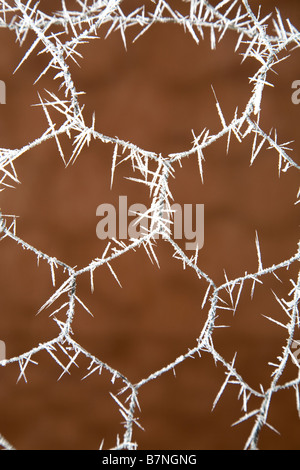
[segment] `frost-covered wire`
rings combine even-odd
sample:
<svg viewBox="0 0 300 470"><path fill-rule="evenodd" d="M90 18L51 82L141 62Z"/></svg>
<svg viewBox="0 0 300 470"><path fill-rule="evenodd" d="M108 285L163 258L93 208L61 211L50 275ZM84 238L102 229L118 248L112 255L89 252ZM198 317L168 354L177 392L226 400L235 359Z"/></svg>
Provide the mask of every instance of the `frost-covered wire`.
<svg viewBox="0 0 300 470"><path fill-rule="evenodd" d="M108 144L112 149L111 184L113 188L115 171L125 162L130 161L137 176L128 178L148 187L151 205L146 215L151 222L149 231L141 238L127 241L115 240L109 243L100 258L95 258L86 266L79 269L69 266L63 261L49 256L17 236L16 217L0 215L0 239L8 237L38 258L48 263L55 291L39 310L50 309L55 301L61 301L60 307L50 314L58 327L57 336L16 357L5 359L0 364L5 367L18 362L20 370L19 379L27 380L26 369L36 363L34 355L43 350L51 356L61 370L61 375L70 374L79 356L86 357L91 362L83 378L106 369L111 375L111 380L120 382L120 393L112 397L122 416L124 428L123 437L117 437L115 449L137 449L133 431L136 425L141 427L138 417L141 412L138 399L139 390L190 358L206 353L223 366L225 379L213 403L215 407L227 386L238 387L244 413L235 425L248 419L254 421L245 449L258 449L260 432L264 426L270 426L268 415L274 394L284 389L294 389L297 409L300 415L299 387L300 383L300 365L295 363L292 348L294 336L299 327L300 272L293 282L288 299L280 299L274 294L287 320L283 323L268 317L285 331L286 341L277 362L271 363L272 371L269 387L256 389L248 383L235 366L236 355L228 362L215 347L213 339L215 330L223 326L219 322L221 310L228 309L236 312L243 289L248 282L252 282L252 293L257 283L263 283L265 276L298 263L300 259L300 242L289 258L271 266L263 266L258 234L255 239L258 265L256 271L231 280L226 277L224 284L218 285L198 265L198 252L189 257L173 239L168 225L172 217L171 202L173 198L169 185L170 178L174 176L174 166L189 157L197 158L201 183L205 181L205 150L220 139L226 137L228 150L232 138L241 143L250 135L253 139L252 153L249 157L251 165L260 155L263 148L272 148L277 157L279 174L293 168L299 171L300 165L289 154L288 142L279 142L276 130L262 129L260 122L263 94L266 86L272 86L270 73L285 56L287 51L300 45L300 33L290 20L283 20L279 11L262 18L260 8L252 9L247 0L223 0L214 6L207 0L182 0L182 7L190 6L188 15L172 8L172 2L154 0L125 15L122 9L123 0L78 0L76 9L70 11L65 0L61 1L61 10L48 15L39 8L39 1L0 1L0 27L9 29L15 33L17 40L21 46L31 32L34 37L17 69L33 54L44 54L49 62L39 77L34 77L36 85L44 75L52 76L57 92L40 90L37 105L42 108L48 123L48 128L41 136L18 149L0 148L0 191L19 182L15 164L17 159L24 159L31 149L54 139L59 154L66 166L77 160L92 140ZM143 148L114 136L105 135L97 127L96 116L86 116L82 102L83 91L78 89L70 70L70 63L80 61L79 45L90 42L104 30L106 36L119 33L127 48L127 31L135 26L137 40L156 23L165 24L174 23L190 34L197 44L208 37L213 50L230 29L236 33L236 49L242 56L242 60L256 59L257 71L250 79L252 90L244 109L235 111L231 121L226 121L215 93L217 114L221 127L215 134L204 128L199 135L194 135L192 146L184 151L165 155ZM202 308L209 303L207 318L201 332L189 349L160 369L134 383L123 374L87 351L75 340L72 326L79 304L91 313L77 294L77 279L88 272L94 290L93 274L96 270L108 267L116 281L121 283L110 263L130 251L144 249L152 262L160 264L155 251L157 234L164 234L164 243L170 243L175 258L182 262L184 268L192 269L208 285L203 297ZM280 384L280 378L288 363L293 363L295 367L294 379ZM70 156L64 153L60 140L64 134L72 140L74 150ZM57 287L55 272L62 269L66 280ZM259 401L259 406L253 410L248 403L253 396ZM0 435L0 445L7 449L13 447ZM65 311L65 321L58 320L57 312ZM54 122L58 112L64 123ZM66 362L59 359L62 352ZM299 203L299 190L295 203Z"/></svg>

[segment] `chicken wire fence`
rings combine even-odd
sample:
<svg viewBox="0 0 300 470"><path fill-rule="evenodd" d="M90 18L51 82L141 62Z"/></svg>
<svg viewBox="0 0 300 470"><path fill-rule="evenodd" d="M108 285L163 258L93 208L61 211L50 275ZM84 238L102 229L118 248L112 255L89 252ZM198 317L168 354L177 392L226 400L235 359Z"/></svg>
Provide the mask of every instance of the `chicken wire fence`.
<svg viewBox="0 0 300 470"><path fill-rule="evenodd" d="M187 158L196 158L199 168L199 185L203 183L205 168L205 150L220 139L227 138L228 148L232 138L242 145L246 137L253 136L252 154L243 156L252 164L266 147L273 149L278 157L278 173L286 172L292 168L299 171L300 166L290 155L288 144L279 142L276 130L263 129L260 123L262 97L266 86L272 86L272 73L283 58L300 45L300 33L289 19L284 19L278 10L263 18L259 7L252 8L247 0L223 0L218 3L205 0L182 0L182 9L173 10L172 1L158 0L146 2L131 12L123 10L131 3L119 0L79 0L71 5L67 0L61 1L61 10L49 15L39 9L39 2L33 1L1 1L1 25L14 32L21 46L30 32L35 36L18 67L39 50L47 59L47 65L39 77L35 77L37 86L41 77L54 72L57 92L40 90L38 106L43 108L49 127L40 137L18 149L0 148L1 191L19 182L15 166L16 159L25 159L27 152L51 139L57 143L57 153L66 166L78 159L92 140L112 147L111 183L112 187L115 173L123 162L130 162L138 183L148 188L150 205L146 215L149 221L149 228L142 237L126 240L111 239L101 256L82 268L75 268L41 251L18 236L15 216L1 215L1 240L8 238L30 252L41 262L48 263L52 277L54 293L39 310L50 308L54 302L61 302L51 315L58 328L57 336L16 357L5 358L0 363L5 368L16 362L20 369L19 379L26 379L26 368L36 362L35 357L40 351L46 351L62 370L61 376L71 371L79 355L87 358L90 364L83 376L109 371L112 381L120 384L119 394L111 394L122 417L123 436L116 436L115 449L136 450L135 427L142 426L138 396L141 389L191 358L207 353L224 368L225 379L213 403L213 409L228 386L239 389L242 411L238 424L247 420L251 423L251 431L245 443L245 449L258 449L261 430L266 426L272 427L268 421L270 406L277 392L288 389L294 391L296 407L300 415L300 366L295 357L295 337L299 327L300 272L291 282L289 297L282 300L274 293L286 320L280 322L270 317L286 334L281 353L271 366L272 370L268 387L252 388L235 365L235 356L229 360L223 357L214 344L214 332L222 326L222 313L224 309L236 312L243 289L251 282L253 291L257 283L263 283L266 276L272 273L276 278L281 270L296 265L300 258L300 242L289 258L270 266L263 266L258 235L256 233L257 270L234 279L227 279L219 285L199 267L198 246L193 254L185 252L175 240L171 228L173 217L171 205L173 200L169 185L176 164L184 165ZM104 135L97 127L94 115L90 126L90 116L85 116L82 93L77 87L70 70L70 62L80 60L79 46L90 41L104 31L107 35L120 33L126 48L127 31L134 27L137 31L135 41L154 25L176 24L197 42L210 40L211 49L215 49L229 30L236 34L236 51L242 55L242 60L255 59L258 71L250 78L252 91L244 110L236 110L230 122L226 121L217 97L216 102L220 131L213 133L206 129L194 138L191 148L185 151L166 155L147 150L114 136ZM208 305L208 313L203 328L189 349L159 370L134 383L120 371L95 356L76 341L72 326L78 307L86 306L77 293L77 280L84 274L89 274L93 292L93 273L106 265L119 283L111 263L127 253L144 248L152 263L158 263L156 248L158 234L172 247L174 257L183 263L183 268L193 270L207 285L201 308ZM59 139L66 135L72 140L74 152L67 156ZM281 376L292 363L294 378L284 381ZM60 270L65 276L64 282L57 287L55 273ZM0 443L3 449L14 449L13 445L1 436ZM250 403L254 396L260 405L254 409ZM300 189L295 194L295 204L300 202ZM58 319L58 312L65 312L64 320ZM58 359L62 351L66 360Z"/></svg>

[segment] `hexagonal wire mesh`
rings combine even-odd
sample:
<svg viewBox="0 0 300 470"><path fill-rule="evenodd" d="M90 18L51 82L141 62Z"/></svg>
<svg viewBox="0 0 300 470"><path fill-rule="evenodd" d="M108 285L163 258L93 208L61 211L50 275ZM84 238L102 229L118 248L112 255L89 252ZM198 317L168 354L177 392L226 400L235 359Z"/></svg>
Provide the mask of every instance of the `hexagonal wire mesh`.
<svg viewBox="0 0 300 470"><path fill-rule="evenodd" d="M135 428L143 425L143 409L139 404L138 395L151 383L176 370L194 358L200 363L207 356L224 369L225 379L213 402L213 409L228 387L236 388L243 412L235 424L251 422L244 449L258 449L261 430L273 426L268 422L271 406L277 394L294 392L296 408L300 414L299 392L300 370L297 353L297 334L299 326L300 273L296 270L300 257L300 243L296 244L288 257L265 264L258 234L254 232L253 242L256 252L257 268L232 278L225 273L225 281L216 280L201 266L200 251L202 246L196 246L192 255L175 237L170 223L174 222L172 187L176 187L175 167L184 168L192 159L198 163L200 186L205 184L205 169L210 157L205 156L225 138L227 154L233 144L245 149L240 158L247 160L251 167L270 150L277 159L279 175L299 171L300 165L291 155L289 145L280 140L275 129L266 129L263 125L263 98L284 58L299 46L300 33L289 19L285 20L279 12L263 15L260 7L251 5L249 0L224 0L216 3L202 0L135 2L116 0L88 0L73 2L62 0L58 10L48 12L43 4L35 1L5 1L1 0L1 28L6 28L15 35L20 45L27 45L17 71L32 57L42 56L45 61L43 69L36 79L35 88L48 75L53 89L49 90L39 89L39 106L47 119L47 129L38 137L17 148L2 148L0 156L1 189L5 195L11 186L19 183L16 165L35 149L42 151L49 141L55 142L57 153L68 168L83 157L89 145L104 145L112 150L110 183L113 191L117 173L124 167L126 177L149 190L146 229L141 233L132 232L129 238L117 236L109 241L101 254L80 268L46 253L19 236L15 216L1 214L1 237L28 251L42 263L49 265L54 290L39 310L52 309L50 314L58 330L54 336L12 357L1 357L1 365L8 369L17 363L20 369L19 379L27 380L27 374L40 352L46 352L62 370L60 378L72 372L82 358L88 361L85 377L107 371L111 380L119 385L118 390L110 394L122 417L123 434L117 436L114 449L136 449ZM77 87L73 64L81 61L80 48L101 36L109 37L119 33L126 49L129 45L128 39L141 40L159 25L163 28L175 25L190 35L197 45L205 40L214 52L226 36L234 33L235 53L242 55L242 62L255 61L255 71L249 79L251 91L246 103L229 118L224 113L216 92L212 90L217 110L218 125L213 132L206 128L194 134L192 144L187 150L169 153L146 150L134 142L100 132L95 114L91 115L83 106L86 97ZM202 299L197 307L201 312L201 330L186 349L158 368L135 381L127 374L84 347L73 332L73 325L82 307L92 314L78 291L79 280L89 275L91 292L97 289L96 274L107 266L118 283L122 285L114 269L121 258L144 249L154 266L160 262L157 252L159 244L168 244L171 256L181 263L185 271L191 270L199 280ZM282 330L281 350L275 352L268 384L255 386L244 377L248 375L237 366L239 350L231 358L218 347L218 335L221 327L226 326L228 312L233 313L233 323L238 316L239 303L246 293L249 298L253 297L255 288L271 276L278 280L287 269L291 271L290 290L286 299L273 292L282 314L268 314L268 319ZM70 154L64 146L66 136L74 146ZM1 436L1 446L7 450L14 447ZM296 211L300 194L293 187ZM224 330L231 342L230 329ZM198 321L193 330L200 328ZM42 359L37 369L42 368Z"/></svg>

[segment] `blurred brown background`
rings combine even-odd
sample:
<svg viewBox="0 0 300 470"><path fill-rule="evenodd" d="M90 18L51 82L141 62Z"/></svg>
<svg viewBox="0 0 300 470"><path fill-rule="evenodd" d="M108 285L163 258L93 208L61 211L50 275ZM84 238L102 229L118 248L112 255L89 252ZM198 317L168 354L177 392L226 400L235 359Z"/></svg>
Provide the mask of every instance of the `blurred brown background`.
<svg viewBox="0 0 300 470"><path fill-rule="evenodd" d="M177 26L154 26L135 43L130 42L137 30L128 33L128 46L125 52L119 32L78 48L84 57L79 66L71 64L75 86L87 93L84 97L86 122L90 123L95 109L97 130L132 142L146 149L166 154L191 148L192 128L197 136L205 126L214 132L221 128L210 84L214 87L227 121L232 119L236 106L242 111L250 95L249 77L255 73L258 65L251 59L240 65L241 57L234 51L236 35L229 32L214 52L210 50L209 36L197 46L190 35ZM123 286L119 287L106 267L95 272L95 292L91 294L88 276L79 279L78 293L93 314L93 318L79 306L74 324L74 338L92 353L136 382L165 365L194 346L208 312L200 309L207 285L173 258L171 247L159 241L157 251L161 269L152 265L144 252L130 253L112 264ZM299 205L294 205L299 184L299 174L292 169L278 178L276 153L265 149L250 168L251 138L240 145L233 139L227 156L225 139L205 151L204 185L201 184L196 158L191 158L176 168L176 177L171 184L175 203L205 203L205 244L199 255L199 266L218 283L224 282L224 268L229 279L257 269L255 230L258 231L264 267L291 257L295 253L299 236ZM0 206L4 214L18 214L18 235L39 249L73 266L83 267L103 252L105 244L96 238L96 207L102 203L117 203L119 195L127 195L129 204L135 202L148 203L146 188L123 178L132 175L130 165L118 167L112 191L110 187L110 172L113 147L94 142L82 152L75 164L65 169L54 142L48 142L28 152L15 163L21 184L0 194ZM16 364L0 370L0 431L17 449L97 449L104 438L104 448L115 446L117 434L123 434L122 418L109 394L117 391L120 384L111 384L109 375L93 376L81 382L89 363L81 358L70 374L57 381L61 371L46 353L34 357L40 363L27 368L28 383L16 382L19 372ZM176 369L176 378L170 372L140 390L140 421L146 432L136 429L134 437L141 449L241 449L246 442L252 422L230 427L243 413L235 386L227 388L216 409L211 412L213 402L225 377L223 367L214 364L211 357L203 355L201 359L186 361ZM287 271L278 272L282 284L272 276L266 277L264 285L256 287L254 298L250 299L251 284L246 284L236 316L224 311L219 322L231 326L215 333L215 347L229 362L237 352L236 367L252 387L269 386L271 369L267 362L275 361L285 343L284 331L269 322L263 315L286 321L271 291L285 299L297 274L297 265ZM49 316L60 304L36 316L37 311L53 292L49 267L42 262L38 269L36 258L6 238L0 245L1 269L0 339L6 341L8 357L19 354L57 335L56 325ZM7 84L7 104L0 107L0 136L2 148L19 148L41 135L48 126L43 111L30 105L38 102L38 92L45 98L45 89L57 92L51 74L32 85L47 63L47 55L34 55L13 75L15 69L34 37L30 34L22 48L17 44L13 32L0 30L1 77ZM264 91L262 125L266 131L277 128L279 143L294 140L292 156L299 163L299 107L291 103L291 82L300 78L299 51L295 50L269 77L275 87ZM266 449L300 449L300 427L294 396L290 391L275 395L268 420L281 434L264 429L259 446ZM263 13L277 7L300 29L299 1L264 1ZM59 9L59 2L40 1L40 8L49 11ZM67 139L61 139L66 155L73 151ZM124 0L125 9L143 3ZM291 368L283 379L296 376L296 368ZM59 272L56 285L66 278ZM250 411L260 403L252 401Z"/></svg>

